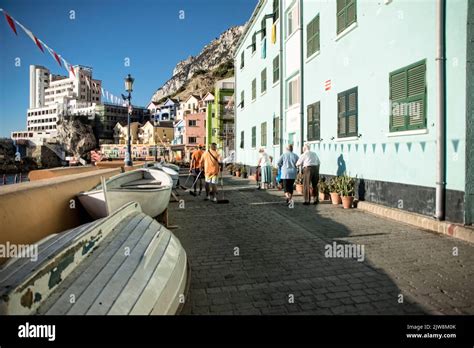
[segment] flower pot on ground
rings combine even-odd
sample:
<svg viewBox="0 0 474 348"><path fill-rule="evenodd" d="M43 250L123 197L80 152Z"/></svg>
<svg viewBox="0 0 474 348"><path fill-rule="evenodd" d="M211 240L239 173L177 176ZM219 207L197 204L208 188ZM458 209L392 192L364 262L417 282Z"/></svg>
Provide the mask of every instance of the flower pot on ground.
<svg viewBox="0 0 474 348"><path fill-rule="evenodd" d="M233 164L229 164L227 167L227 169L230 175L232 175L234 170L234 166Z"/></svg>
<svg viewBox="0 0 474 348"><path fill-rule="evenodd" d="M352 206L354 199L355 183L355 179L345 174L339 178L339 189L342 197L342 201L344 209L348 209L353 207Z"/></svg>
<svg viewBox="0 0 474 348"><path fill-rule="evenodd" d="M246 167L247 166L243 166L242 171L241 169L241 174L242 178L247 178L248 174Z"/></svg>
<svg viewBox="0 0 474 348"><path fill-rule="evenodd" d="M321 201L325 201L330 199L329 190L329 186L326 180L326 177L322 176L321 176L319 180L318 187L319 185L319 200Z"/></svg>
<svg viewBox="0 0 474 348"><path fill-rule="evenodd" d="M329 189L331 201L333 205L337 205L341 203L341 198L338 192L339 192L339 184L338 179L337 177L333 177L329 182Z"/></svg>
<svg viewBox="0 0 474 348"><path fill-rule="evenodd" d="M303 175L302 173L298 173L296 178L295 181L296 188L296 192L300 194L303 194Z"/></svg>
<svg viewBox="0 0 474 348"><path fill-rule="evenodd" d="M240 177L241 175L240 169L239 171L238 169L235 173L236 178L237 177Z"/></svg>

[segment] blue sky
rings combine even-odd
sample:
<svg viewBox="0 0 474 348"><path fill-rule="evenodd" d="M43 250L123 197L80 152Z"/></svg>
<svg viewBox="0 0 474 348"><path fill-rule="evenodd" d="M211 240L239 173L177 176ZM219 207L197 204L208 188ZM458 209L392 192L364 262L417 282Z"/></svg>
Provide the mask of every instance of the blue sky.
<svg viewBox="0 0 474 348"><path fill-rule="evenodd" d="M258 0L0 0L1 7L72 64L80 64L93 67L94 77L103 81L103 87L116 96L123 92L123 78L130 72L135 78L133 104L146 105L155 90L171 77L172 71L177 62L191 55L197 55L204 46L231 26L243 25L250 17ZM58 65L47 52L43 54L26 34L17 26L18 36L14 35L0 11L0 137L9 136L11 131L26 129L26 112L29 101L29 64L43 65L54 73L65 75L65 70ZM21 67L14 66L16 57L21 58ZM124 67L124 59L130 57L130 67ZM70 10L75 11L75 20L70 19ZM180 10L184 11L184 19L179 18Z"/></svg>

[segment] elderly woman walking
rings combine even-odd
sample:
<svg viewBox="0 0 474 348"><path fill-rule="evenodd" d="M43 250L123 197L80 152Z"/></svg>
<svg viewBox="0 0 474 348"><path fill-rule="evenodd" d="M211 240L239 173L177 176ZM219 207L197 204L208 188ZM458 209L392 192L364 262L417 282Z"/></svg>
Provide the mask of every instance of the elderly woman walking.
<svg viewBox="0 0 474 348"><path fill-rule="evenodd" d="M262 147L259 151L260 157L258 163L259 168L260 166L261 172L261 188L266 190L269 186L271 182L272 170L271 161L269 156Z"/></svg>
<svg viewBox="0 0 474 348"><path fill-rule="evenodd" d="M289 144L287 147L287 151L281 156L278 162L278 165L281 169L281 179L283 182L284 190L287 204L292 201L293 192L293 188L297 173L297 169L296 164L299 159L297 155L293 153L293 145Z"/></svg>

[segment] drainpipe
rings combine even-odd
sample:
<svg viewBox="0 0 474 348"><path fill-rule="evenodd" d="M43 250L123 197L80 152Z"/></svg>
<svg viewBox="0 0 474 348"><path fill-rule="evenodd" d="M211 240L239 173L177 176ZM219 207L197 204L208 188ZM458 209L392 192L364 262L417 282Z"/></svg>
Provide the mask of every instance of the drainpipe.
<svg viewBox="0 0 474 348"><path fill-rule="evenodd" d="M282 1L280 1L279 6L279 65L280 99L280 137L279 141L280 145L280 157L283 153L283 141L284 127L283 123L284 101L284 92L283 69L283 23L284 21L283 16L284 14Z"/></svg>
<svg viewBox="0 0 474 348"><path fill-rule="evenodd" d="M446 16L445 12L446 8L446 0L437 0L436 4L437 8L436 12L437 34L436 40L437 48L436 58L437 76L437 120L437 166L436 189L436 218L439 220L445 220L446 175L446 78L446 73L445 69L446 65L446 60L445 53L446 49L445 44Z"/></svg>
<svg viewBox="0 0 474 348"><path fill-rule="evenodd" d="M300 96L300 153L303 153L304 133L304 45L303 14L303 0L299 0L299 11L300 33L300 84L299 88Z"/></svg>

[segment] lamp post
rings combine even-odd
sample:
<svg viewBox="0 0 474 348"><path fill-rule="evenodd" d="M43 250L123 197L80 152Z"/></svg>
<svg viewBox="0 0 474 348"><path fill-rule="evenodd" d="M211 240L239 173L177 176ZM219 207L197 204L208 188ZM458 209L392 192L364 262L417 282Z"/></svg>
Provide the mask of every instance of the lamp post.
<svg viewBox="0 0 474 348"><path fill-rule="evenodd" d="M128 101L128 115L127 122L128 128L127 151L125 158L125 165L127 166L131 166L133 165L132 161L131 150L131 131L130 127L132 111L133 111L131 104L131 93L133 90L134 77L133 79L129 73L125 80L125 91L128 92L128 96L126 96L122 94L123 99Z"/></svg>

